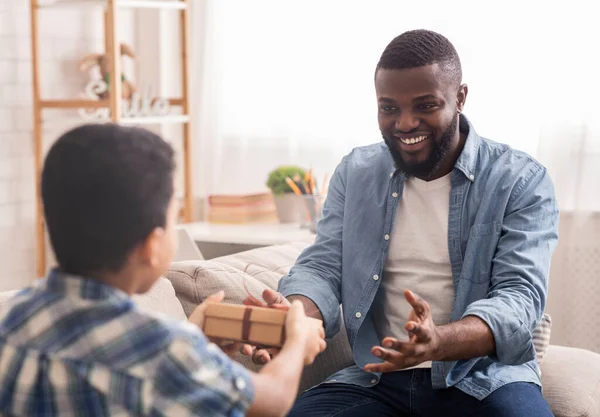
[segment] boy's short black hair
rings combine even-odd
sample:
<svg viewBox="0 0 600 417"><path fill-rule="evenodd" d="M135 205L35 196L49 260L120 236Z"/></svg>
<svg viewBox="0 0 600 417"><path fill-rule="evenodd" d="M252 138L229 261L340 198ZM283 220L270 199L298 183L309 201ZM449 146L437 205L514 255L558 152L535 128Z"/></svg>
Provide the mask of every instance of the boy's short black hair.
<svg viewBox="0 0 600 417"><path fill-rule="evenodd" d="M174 153L172 147L156 134L142 128L126 127L114 124L87 124L68 131L55 142L46 156L41 181L41 188L44 212L51 243L59 266L67 273L86 275L96 272L117 271L123 268L131 251L146 238L157 227L165 227L168 208L174 192L173 176L175 168Z"/></svg>
<svg viewBox="0 0 600 417"><path fill-rule="evenodd" d="M462 80L462 69L460 60L457 51L449 40L441 34L428 30L422 29L405 32L393 39L387 46L381 56L376 69L401 69L414 68L434 64L438 64L450 78L458 85Z"/></svg>

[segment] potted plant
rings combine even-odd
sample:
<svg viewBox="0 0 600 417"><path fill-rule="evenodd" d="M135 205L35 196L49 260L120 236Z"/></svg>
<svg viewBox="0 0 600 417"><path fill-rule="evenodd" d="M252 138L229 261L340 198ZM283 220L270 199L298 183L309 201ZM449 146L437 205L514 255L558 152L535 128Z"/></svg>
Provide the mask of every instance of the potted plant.
<svg viewBox="0 0 600 417"><path fill-rule="evenodd" d="M291 165L280 166L270 172L266 184L268 188L272 191L277 213L281 223L291 223L298 222L300 218L300 210L302 207L302 197L295 194L285 179L288 178L294 179L298 175L303 179L305 175L305 170L298 166Z"/></svg>

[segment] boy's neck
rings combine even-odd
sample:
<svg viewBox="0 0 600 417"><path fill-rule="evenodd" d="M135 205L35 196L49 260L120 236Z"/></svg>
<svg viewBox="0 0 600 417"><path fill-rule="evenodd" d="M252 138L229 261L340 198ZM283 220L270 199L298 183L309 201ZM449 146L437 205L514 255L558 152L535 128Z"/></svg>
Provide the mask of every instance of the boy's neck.
<svg viewBox="0 0 600 417"><path fill-rule="evenodd" d="M143 282L139 274L132 270L132 268L126 266L126 267L117 272L108 272L106 271L93 273L89 274L90 277L100 281L107 285L114 287L130 295L135 294L140 292L142 286L139 282Z"/></svg>
<svg viewBox="0 0 600 417"><path fill-rule="evenodd" d="M106 284L116 288L130 295L134 294L136 293L137 285L129 280L125 277L121 276L121 274L107 274L100 276L94 276L94 278L99 280Z"/></svg>

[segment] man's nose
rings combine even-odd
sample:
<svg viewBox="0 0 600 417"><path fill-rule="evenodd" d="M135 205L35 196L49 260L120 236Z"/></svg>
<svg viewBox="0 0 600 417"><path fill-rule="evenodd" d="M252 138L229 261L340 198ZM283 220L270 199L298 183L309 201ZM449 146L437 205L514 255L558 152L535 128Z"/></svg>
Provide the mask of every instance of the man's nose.
<svg viewBox="0 0 600 417"><path fill-rule="evenodd" d="M408 133L413 131L418 128L420 123L419 119L409 112L401 112L396 119L395 124L395 129L401 132Z"/></svg>

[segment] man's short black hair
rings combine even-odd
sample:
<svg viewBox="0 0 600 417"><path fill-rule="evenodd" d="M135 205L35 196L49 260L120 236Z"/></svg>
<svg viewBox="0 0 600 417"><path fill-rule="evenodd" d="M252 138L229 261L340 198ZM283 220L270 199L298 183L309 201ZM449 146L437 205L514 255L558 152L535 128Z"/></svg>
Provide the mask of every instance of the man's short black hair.
<svg viewBox="0 0 600 417"><path fill-rule="evenodd" d="M112 124L87 124L68 131L53 144L46 157L41 180L41 189L45 218L50 238L59 266L67 273L82 275L108 271L115 272L123 268L131 251L146 238L157 227L165 227L166 216L174 191L173 177L175 168L174 153L172 147L156 134L141 128L128 127Z"/></svg>
<svg viewBox="0 0 600 417"><path fill-rule="evenodd" d="M428 30L420 29L405 32L393 39L386 47L377 65L377 70L382 69L401 69L414 68L429 65L438 64L451 78L458 86L462 80L462 70L459 57L454 47L448 39L442 35Z"/></svg>

